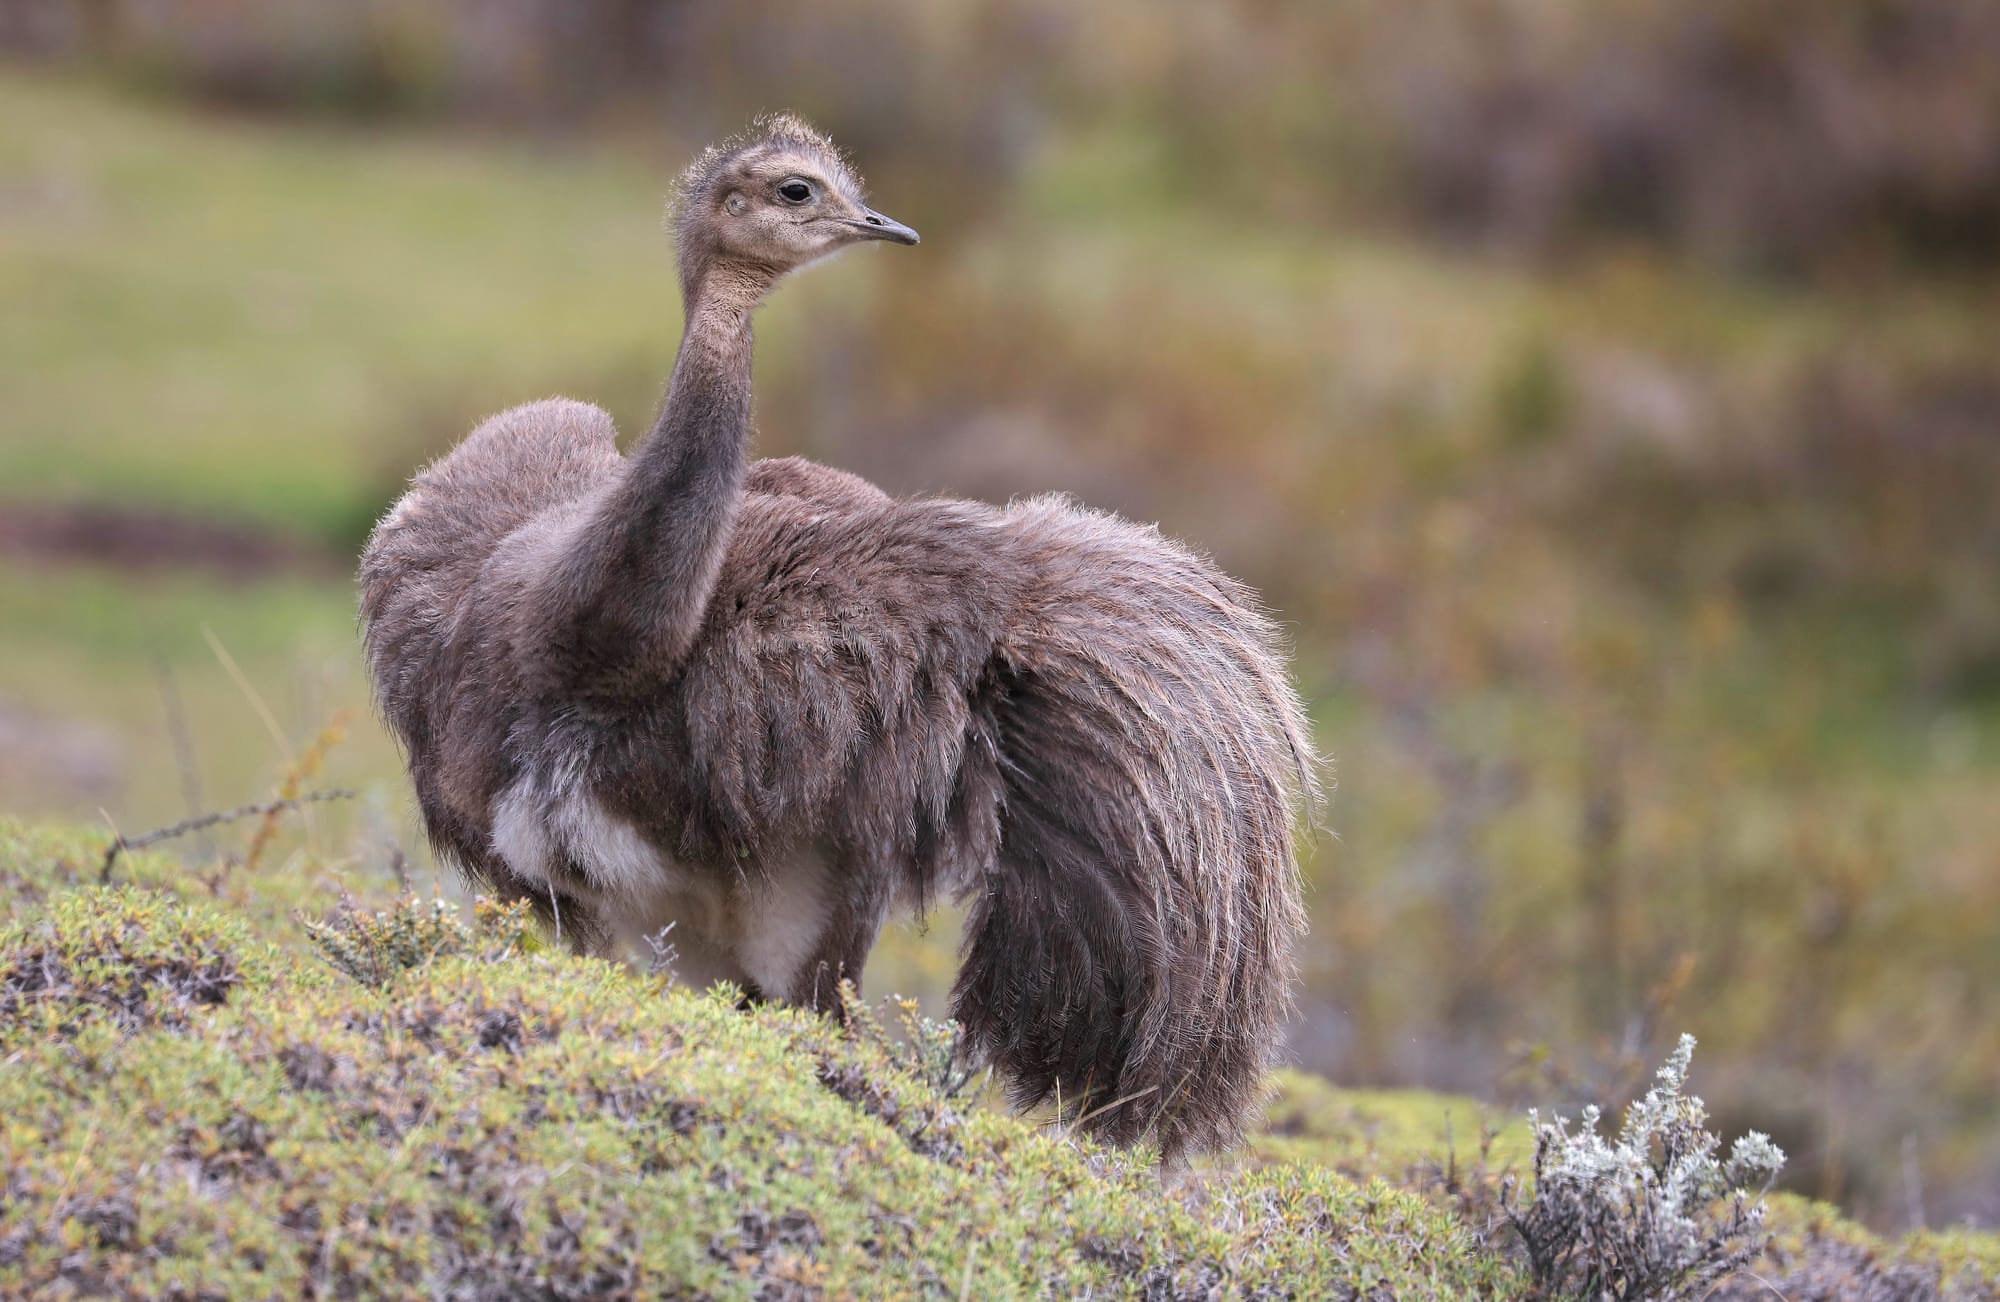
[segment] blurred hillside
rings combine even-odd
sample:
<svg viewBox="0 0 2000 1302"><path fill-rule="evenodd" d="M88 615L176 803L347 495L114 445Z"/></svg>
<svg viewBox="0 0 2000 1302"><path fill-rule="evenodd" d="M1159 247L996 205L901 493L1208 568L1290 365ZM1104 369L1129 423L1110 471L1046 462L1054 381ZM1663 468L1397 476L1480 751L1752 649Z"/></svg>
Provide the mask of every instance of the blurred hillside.
<svg viewBox="0 0 2000 1302"><path fill-rule="evenodd" d="M128 831L252 797L339 710L352 721L325 779L369 792L360 813L322 812L317 835L366 864L417 844L394 751L367 720L346 573L364 532L410 471L492 410L558 390L594 400L642 430L670 363L678 309L659 210L686 153L764 108L799 109L855 151L880 206L926 234L907 255L851 258L786 288L760 321L760 451L809 453L906 490L997 496L1055 488L1164 524L1260 586L1296 633L1300 675L1341 782L1317 856L1296 1058L1348 1085L1423 1085L1529 1104L1617 1099L1682 1028L1700 1035L1722 1129L1766 1128L1793 1154L1793 1181L1886 1227L2000 1213L2000 361L2000 12L1979 0L1491 0L1438 13L1391 5L914 4L369 3L83 0L0 9L0 537L0 806L114 820ZM953 936L897 938L874 984L935 982Z"/></svg>

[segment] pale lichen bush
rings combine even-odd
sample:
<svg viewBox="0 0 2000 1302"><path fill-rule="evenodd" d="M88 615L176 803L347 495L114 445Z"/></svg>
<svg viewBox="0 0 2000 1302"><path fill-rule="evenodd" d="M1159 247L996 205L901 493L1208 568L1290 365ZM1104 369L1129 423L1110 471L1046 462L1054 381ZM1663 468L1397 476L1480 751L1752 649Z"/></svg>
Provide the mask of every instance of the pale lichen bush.
<svg viewBox="0 0 2000 1302"><path fill-rule="evenodd" d="M1531 1111L1536 1143L1534 1192L1523 1206L1518 1185L1503 1194L1507 1215L1525 1246L1534 1280L1542 1296L1583 1301L1603 1299L1656 1302L1701 1297L1717 1282L1755 1260L1765 1247L1763 1194L1767 1193L1786 1159L1767 1135L1750 1131L1736 1141L1726 1159L1719 1158L1721 1139L1706 1128L1708 1114L1701 1099L1685 1092L1695 1039L1685 1034L1646 1095L1629 1107L1615 1141L1599 1134L1600 1110L1586 1107L1576 1127L1558 1115L1546 1122Z"/></svg>

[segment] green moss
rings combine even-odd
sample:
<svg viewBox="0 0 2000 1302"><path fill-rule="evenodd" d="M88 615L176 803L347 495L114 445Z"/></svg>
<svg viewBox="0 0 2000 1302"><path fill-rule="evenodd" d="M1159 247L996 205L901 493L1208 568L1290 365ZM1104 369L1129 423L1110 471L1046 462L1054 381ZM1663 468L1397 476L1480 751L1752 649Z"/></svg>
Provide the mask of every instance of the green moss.
<svg viewBox="0 0 2000 1302"><path fill-rule="evenodd" d="M42 903L51 894L99 881L102 863L113 834L59 825L33 824L0 815L0 892L17 907ZM141 852L121 857L123 878L172 891L182 874L168 856Z"/></svg>
<svg viewBox="0 0 2000 1302"><path fill-rule="evenodd" d="M134 855L127 885L91 885L101 847L93 834L0 824L0 886L27 909L0 933L0 1163L0 1296L70 1291L131 1297L425 1294L562 1297L631 1293L729 1297L1521 1297L1505 1230L1438 1191L1451 1160L1486 1179L1525 1160L1526 1127L1509 1117L1475 1169L1487 1109L1472 1100L1419 1093L1345 1091L1288 1071L1249 1161L1215 1164L1164 1184L1145 1156L1098 1150L1042 1125L970 1102L938 1066L937 1026L914 1049L864 1018L856 1034L792 1009L737 1010L732 992L692 993L624 966L565 955L529 942L517 911L490 911L467 928L420 901L343 916L330 932L399 953L392 980L356 982L300 944L283 947L163 856ZM1951 1231L1885 1244L1818 1203L1773 1198L1774 1243L1758 1273L1808 1286L1823 1280L1879 1292L1913 1283L1979 1298L2000 1285L2000 1237ZM453 943L397 948L416 932Z"/></svg>
<svg viewBox="0 0 2000 1302"><path fill-rule="evenodd" d="M269 947L253 943L242 923L190 908L156 892L129 886L62 896L39 918L14 922L0 932L0 1048L63 1043L100 1019L124 1030L185 1029L198 1010L225 1004L240 988L268 983L273 958Z"/></svg>
<svg viewBox="0 0 2000 1302"><path fill-rule="evenodd" d="M227 914L233 924L265 941L287 947L300 945L306 937L295 918L328 912L343 901L363 905L387 903L391 883L386 873L334 872L308 855L249 870L227 860L203 864L181 858L174 850L193 847L196 838L185 838L155 849L120 853L112 871L111 884L134 886L180 902L202 902ZM31 910L46 907L67 892L102 884L104 857L114 837L108 830L30 823L0 815L0 897ZM225 827L218 832L235 845L250 834ZM238 826L254 829L253 821Z"/></svg>
<svg viewBox="0 0 2000 1302"><path fill-rule="evenodd" d="M1532 1139L1524 1120L1470 1098L1416 1090L1382 1091L1338 1089L1323 1078L1288 1070L1274 1074L1275 1095L1266 1110L1264 1132L1254 1138L1251 1151L1267 1161L1307 1162L1328 1167L1358 1179L1380 1177L1399 1183L1420 1183L1474 1170L1482 1163L1491 1173L1525 1169L1532 1159Z"/></svg>
<svg viewBox="0 0 2000 1302"><path fill-rule="evenodd" d="M855 1035L791 1009L738 1012L728 994L692 994L617 965L553 954L441 956L380 987L348 981L311 957L266 946L221 913L136 887L62 894L45 918L6 931L0 961L11 975L37 954L59 953L118 992L138 983L155 1000L161 965L194 960L237 974L224 999L172 1002L173 1016L82 1016L20 1023L0 1085L9 1187L0 1220L0 1294L69 1288L131 1296L440 1292L474 1296L684 1292L722 1297L797 1296L1205 1296L1212 1287L1254 1295L1508 1295L1513 1277L1447 1212L1410 1192L1302 1166L1210 1173L1165 1188L1144 1157L1101 1151L1022 1119L963 1105L909 1070L892 1038Z"/></svg>
<svg viewBox="0 0 2000 1302"><path fill-rule="evenodd" d="M2000 1234L1957 1227L1951 1230L1922 1232L1911 1236L1902 1245L1910 1257L1935 1263L1943 1281L1970 1294L1983 1287L1989 1296L2000 1294Z"/></svg>
<svg viewBox="0 0 2000 1302"><path fill-rule="evenodd" d="M2000 1298L2000 1235L1963 1229L1912 1234L1896 1241L1886 1240L1844 1218L1836 1207L1795 1195L1773 1194L1767 1201L1771 1245L1748 1273L1758 1278L1733 1283L1727 1297L1771 1296L1846 1298L1865 1300L1922 1297L1970 1300Z"/></svg>

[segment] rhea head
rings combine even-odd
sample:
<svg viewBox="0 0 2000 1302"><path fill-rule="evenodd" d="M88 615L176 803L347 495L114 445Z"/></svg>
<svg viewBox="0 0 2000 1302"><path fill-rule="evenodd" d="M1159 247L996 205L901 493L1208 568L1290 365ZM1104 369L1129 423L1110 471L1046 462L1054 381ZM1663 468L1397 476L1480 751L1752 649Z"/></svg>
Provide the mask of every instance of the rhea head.
<svg viewBox="0 0 2000 1302"><path fill-rule="evenodd" d="M830 140L796 117L784 115L760 119L748 134L707 150L690 165L679 186L676 233L683 290L690 305L706 279L718 277L731 289L759 295L784 274L861 242L880 241L909 245L919 243L918 232L868 207L859 177Z"/></svg>

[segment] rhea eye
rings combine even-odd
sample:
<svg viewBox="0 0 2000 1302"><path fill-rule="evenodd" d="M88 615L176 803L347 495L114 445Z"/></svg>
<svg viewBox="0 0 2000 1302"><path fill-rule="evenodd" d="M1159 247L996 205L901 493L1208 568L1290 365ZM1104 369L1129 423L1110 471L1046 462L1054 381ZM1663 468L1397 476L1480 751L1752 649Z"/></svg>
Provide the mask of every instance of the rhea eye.
<svg viewBox="0 0 2000 1302"><path fill-rule="evenodd" d="M799 179L791 179L780 184L777 188L778 195L785 201L792 204L802 204L811 199L813 192L812 186L807 182Z"/></svg>

